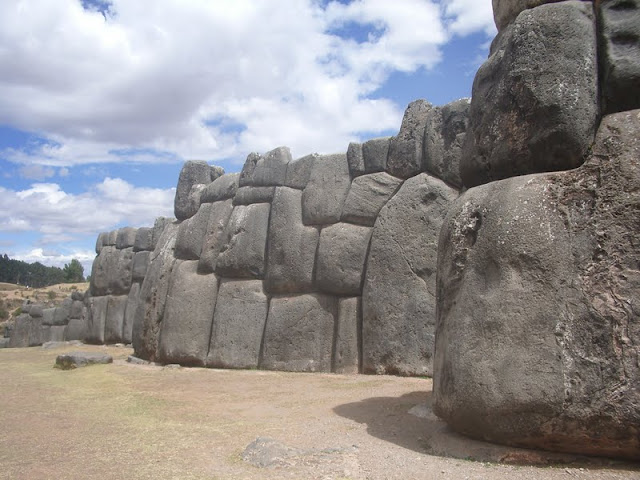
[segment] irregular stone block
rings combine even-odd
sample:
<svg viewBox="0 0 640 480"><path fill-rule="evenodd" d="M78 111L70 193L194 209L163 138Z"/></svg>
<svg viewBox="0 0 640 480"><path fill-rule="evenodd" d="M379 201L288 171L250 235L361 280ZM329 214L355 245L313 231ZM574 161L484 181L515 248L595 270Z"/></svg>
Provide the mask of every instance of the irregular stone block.
<svg viewBox="0 0 640 480"><path fill-rule="evenodd" d="M285 182L285 186L297 189L304 189L308 183L313 165L317 158L319 158L319 154L315 153L295 160L288 163Z"/></svg>
<svg viewBox="0 0 640 480"><path fill-rule="evenodd" d="M166 303L166 308L161 330L158 349L158 361L167 364L177 363L183 365L203 366L208 353L214 310L217 296L218 282L215 275L198 275L197 270L198 261L177 261L172 273L169 291Z"/></svg>
<svg viewBox="0 0 640 480"><path fill-rule="evenodd" d="M335 373L348 374L352 374L359 373L361 318L361 298L359 297L340 299L338 305L338 322L336 332L333 367Z"/></svg>
<svg viewBox="0 0 640 480"><path fill-rule="evenodd" d="M98 353L84 352L74 352L57 356L56 360L55 367L64 370L69 370L96 364L108 364L113 362L113 359L110 355Z"/></svg>
<svg viewBox="0 0 640 480"><path fill-rule="evenodd" d="M373 226L380 210L400 187L403 181L384 172L359 176L352 183L343 208L342 221L368 226Z"/></svg>
<svg viewBox="0 0 640 480"><path fill-rule="evenodd" d="M84 301L85 296L85 292L77 291L79 290L75 290L71 292L71 297L73 301Z"/></svg>
<svg viewBox="0 0 640 480"><path fill-rule="evenodd" d="M461 177L465 186L470 187L496 180L524 174L570 169L580 166L592 142L598 119L596 45L593 9L590 2L568 1L541 6L522 12L513 24L505 29L493 46L492 55L479 70L474 81L468 131L460 164Z"/></svg>
<svg viewBox="0 0 640 480"><path fill-rule="evenodd" d="M602 100L604 113L610 113L640 108L640 42L640 0L602 0L597 2L600 49L600 68L602 84Z"/></svg>
<svg viewBox="0 0 640 480"><path fill-rule="evenodd" d="M101 296L111 294L127 294L131 285L133 257L133 248L127 248L119 250L111 246L105 246L96 258L93 263L90 289L93 296Z"/></svg>
<svg viewBox="0 0 640 480"><path fill-rule="evenodd" d="M20 314L14 321L14 327L11 333L9 344L9 348L21 348L28 347L30 343L29 339L32 334L30 334L34 321L35 320L26 313L24 314ZM39 325L42 325L41 321Z"/></svg>
<svg viewBox="0 0 640 480"><path fill-rule="evenodd" d="M124 313L123 326L123 343L128 344L132 343L133 335L133 326L135 319L136 309L137 311L140 296L141 284L139 283L133 283L127 299Z"/></svg>
<svg viewBox="0 0 640 480"><path fill-rule="evenodd" d="M321 231L317 256L316 285L320 291L347 296L354 296L361 295L363 274L371 233L371 228L343 223L339 223L325 228Z"/></svg>
<svg viewBox="0 0 640 480"><path fill-rule="evenodd" d="M22 311L24 313L29 313L30 316L34 318L42 317L43 315L43 306L40 304L32 304L26 312L23 308Z"/></svg>
<svg viewBox="0 0 640 480"><path fill-rule="evenodd" d="M448 208L457 196L457 191L449 187L442 181L426 174L421 174L406 181L395 196L382 208L373 231L365 277L362 302L363 314L363 369L365 373L412 375L431 375L435 322L435 278L439 232Z"/></svg>
<svg viewBox="0 0 640 480"><path fill-rule="evenodd" d="M237 191L233 201L234 206L241 205L248 205L258 203L270 203L272 200L275 193L275 187L240 187Z"/></svg>
<svg viewBox="0 0 640 480"><path fill-rule="evenodd" d="M216 267L218 256L222 247L224 246L226 239L225 233L229 219L233 210L232 200L227 200L213 203L211 209L201 253L198 268L199 273L213 273Z"/></svg>
<svg viewBox="0 0 640 480"><path fill-rule="evenodd" d="M258 368L260 350L268 309L268 298L263 292L262 281L258 280L240 281L221 281L215 310L211 340L206 366L222 368Z"/></svg>
<svg viewBox="0 0 640 480"><path fill-rule="evenodd" d="M640 306L639 243L633 240L640 227L638 208L640 204L640 109L603 118L591 157L580 168L570 171L513 178L470 189L450 209L441 232L438 268L438 312L434 384L434 411L458 432L499 443L593 455L640 458L638 430L640 423L640 370L636 346L640 344Z"/></svg>
<svg viewBox="0 0 640 480"><path fill-rule="evenodd" d="M188 196L187 205L184 210L184 214L187 219L193 217L198 211L202 202L201 201L201 196L205 189L207 185L205 184L196 184L191 186Z"/></svg>
<svg viewBox="0 0 640 480"><path fill-rule="evenodd" d="M291 154L288 147L279 147L262 155L255 153L251 153L247 158L240 175L239 186L281 186L285 184L288 163L291 161Z"/></svg>
<svg viewBox="0 0 640 480"><path fill-rule="evenodd" d="M240 174L236 173L232 173L230 174L226 174L218 178L213 182L206 186L201 195L201 203L211 203L233 198L236 194L238 187Z"/></svg>
<svg viewBox="0 0 640 480"><path fill-rule="evenodd" d="M63 342L66 328L66 324L61 326L43 326L42 331L41 338L37 345L40 345L49 342Z"/></svg>
<svg viewBox="0 0 640 480"><path fill-rule="evenodd" d="M225 232L225 241L220 250L216 265L216 271L219 275L231 278L263 278L265 266L265 253L269 221L270 205L266 203L234 207Z"/></svg>
<svg viewBox="0 0 640 480"><path fill-rule="evenodd" d="M108 238L107 236L106 242L104 246L116 246L117 237L119 232L118 230L115 230L108 232Z"/></svg>
<svg viewBox="0 0 640 480"><path fill-rule="evenodd" d="M383 137L381 138L372 139L362 143L362 149L365 172L367 174L369 173L384 172L387 166L387 160L390 144L394 137Z"/></svg>
<svg viewBox="0 0 640 480"><path fill-rule="evenodd" d="M307 225L319 225L336 223L340 220L343 205L351 183L346 155L342 154L321 156L314 162L309 181L303 192L302 199L302 208L303 222Z"/></svg>
<svg viewBox="0 0 640 480"><path fill-rule="evenodd" d="M147 251L141 251L134 254L132 273L132 282L141 282L144 278L148 269L149 264L151 255L151 252Z"/></svg>
<svg viewBox="0 0 640 480"><path fill-rule="evenodd" d="M103 232L98 235L96 242L95 250L96 254L99 254L106 242L108 241L108 237L109 233L107 232Z"/></svg>
<svg viewBox="0 0 640 480"><path fill-rule="evenodd" d="M183 220L188 219L192 209L190 203L189 196L192 186L198 184L208 184L215 180L219 175L214 174L210 165L203 161L186 161L181 170L178 182L174 204L174 214L178 220Z"/></svg>
<svg viewBox="0 0 640 480"><path fill-rule="evenodd" d="M409 104L405 112L402 122L400 130L397 136L391 139L388 153L386 171L392 175L400 178L405 179L420 173L423 169L422 157L424 133L427 119L427 115L432 108L431 104L423 100L417 100Z"/></svg>
<svg viewBox="0 0 640 480"><path fill-rule="evenodd" d="M120 250L134 246L137 233L137 229L130 227L125 227L118 230L116 241L116 249Z"/></svg>
<svg viewBox="0 0 640 480"><path fill-rule="evenodd" d="M306 372L331 372L333 335L337 313L337 302L335 298L322 295L312 294L292 297L275 297L271 300L265 333L262 362L260 367L264 369Z"/></svg>
<svg viewBox="0 0 640 480"><path fill-rule="evenodd" d="M194 260L198 260L201 254L210 215L212 208L212 204L203 204L196 214L190 218L182 222L179 226L175 249L175 255L177 259Z"/></svg>
<svg viewBox="0 0 640 480"><path fill-rule="evenodd" d="M301 191L285 187L276 188L276 193L273 201L268 240L269 246L267 257L268 266L265 278L265 290L271 293L288 293L307 292L312 289L314 264L319 235L317 228L304 226L302 220Z"/></svg>
<svg viewBox="0 0 640 480"><path fill-rule="evenodd" d="M51 308L43 309L42 322L43 325L50 325L48 326L54 325L55 321L55 313L56 309L57 308L53 307Z"/></svg>
<svg viewBox="0 0 640 480"><path fill-rule="evenodd" d="M423 147L423 157L424 169L428 172L457 188L462 188L462 182L459 171L459 166L467 130L470 105L470 99L462 99L440 107L434 107L427 115L427 123L425 129Z"/></svg>
<svg viewBox="0 0 640 480"><path fill-rule="evenodd" d="M545 4L563 0L492 0L492 4L495 24L499 31L500 31L514 21L519 14L524 10L533 8Z"/></svg>
<svg viewBox="0 0 640 480"><path fill-rule="evenodd" d="M86 334L87 323L85 318L78 318L74 319L70 319L69 323L66 326L64 332L64 341L72 341L77 340L84 341Z"/></svg>
<svg viewBox="0 0 640 480"><path fill-rule="evenodd" d="M70 317L73 300L69 297L65 299L60 305L55 308L53 321L52 325L62 326L67 324Z"/></svg>
<svg viewBox="0 0 640 480"><path fill-rule="evenodd" d="M105 344L105 328L109 296L101 296L99 297L90 297L88 301L87 310L88 315L85 342L93 344Z"/></svg>
<svg viewBox="0 0 640 480"><path fill-rule="evenodd" d="M153 229L146 227L142 227L137 229L136 237L134 243L134 252L149 251L153 250Z"/></svg>
<svg viewBox="0 0 640 480"><path fill-rule="evenodd" d="M363 152L361 143L353 142L349 144L347 151L347 161L351 177L355 178L365 173L365 168Z"/></svg>
<svg viewBox="0 0 640 480"><path fill-rule="evenodd" d="M85 311L85 307L83 301L75 300L74 301L72 297L72 302L69 315L69 319L79 319L83 318Z"/></svg>
<svg viewBox="0 0 640 480"><path fill-rule="evenodd" d="M126 305L127 303L128 295L123 295L119 296L108 296L107 309L105 323L104 343L108 344L123 343L123 329Z"/></svg>
<svg viewBox="0 0 640 480"><path fill-rule="evenodd" d="M154 221L154 226L152 230L152 250L155 250L158 243L165 229L170 225L174 223L175 219L164 217L159 217Z"/></svg>

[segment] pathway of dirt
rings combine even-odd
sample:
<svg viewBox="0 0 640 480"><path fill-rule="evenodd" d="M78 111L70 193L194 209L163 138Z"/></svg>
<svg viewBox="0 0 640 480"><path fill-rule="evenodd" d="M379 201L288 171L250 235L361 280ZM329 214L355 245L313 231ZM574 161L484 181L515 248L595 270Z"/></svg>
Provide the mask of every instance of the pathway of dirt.
<svg viewBox="0 0 640 480"><path fill-rule="evenodd" d="M127 364L125 360L132 350L124 348L84 346L48 350L41 348L0 350L0 479L24 480L55 479L111 480L162 479L432 479L640 479L640 464L601 461L543 466L495 464L490 460L540 464L549 460L549 455L474 442L454 434L429 411L431 380L415 378L189 369ZM56 355L73 350L106 351L114 356L115 364L64 371L52 369ZM555 462L576 459L556 457Z"/></svg>

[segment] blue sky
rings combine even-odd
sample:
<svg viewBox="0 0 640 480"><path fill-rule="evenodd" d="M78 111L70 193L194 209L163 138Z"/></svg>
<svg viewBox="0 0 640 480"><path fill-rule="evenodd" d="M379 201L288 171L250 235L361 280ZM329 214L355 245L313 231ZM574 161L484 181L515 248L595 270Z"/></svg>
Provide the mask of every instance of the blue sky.
<svg viewBox="0 0 640 480"><path fill-rule="evenodd" d="M60 266L77 257L89 273L97 233L127 225L150 226L157 215L172 216L174 189L183 160L202 159L224 167L227 172L238 172L250 151L264 152L281 145L289 145L295 158L314 152L327 153L346 151L348 143L397 133L406 104L421 97L438 106L470 95L474 73L487 54L489 43L495 34L490 0L277 0L3 0L0 4L0 252L22 260Z"/></svg>

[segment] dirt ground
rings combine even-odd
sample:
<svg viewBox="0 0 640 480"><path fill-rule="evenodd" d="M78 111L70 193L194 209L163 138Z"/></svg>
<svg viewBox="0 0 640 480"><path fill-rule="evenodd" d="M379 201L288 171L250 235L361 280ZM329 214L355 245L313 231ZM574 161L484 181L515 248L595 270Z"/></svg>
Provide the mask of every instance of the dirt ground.
<svg viewBox="0 0 640 480"><path fill-rule="evenodd" d="M471 441L453 433L429 411L431 384L429 379L370 376L192 369L127 364L126 359L132 352L127 348L84 346L52 348L0 349L0 479L97 479L101 480L172 479L484 479L640 479L640 464L561 457ZM56 355L73 350L107 352L114 356L114 363L66 371L53 369ZM258 437L257 447L247 449Z"/></svg>

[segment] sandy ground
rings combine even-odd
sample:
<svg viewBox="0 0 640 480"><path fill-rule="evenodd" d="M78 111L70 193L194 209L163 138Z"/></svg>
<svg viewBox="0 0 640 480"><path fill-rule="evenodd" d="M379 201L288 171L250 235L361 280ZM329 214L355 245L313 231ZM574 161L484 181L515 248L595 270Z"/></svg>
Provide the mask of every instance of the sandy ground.
<svg viewBox="0 0 640 480"><path fill-rule="evenodd" d="M368 376L190 369L128 364L125 360L132 350L125 348L88 346L56 348L0 349L0 479L124 479L353 479L640 479L640 464L550 456L544 453L505 448L471 440L455 435L429 411L431 383L429 379ZM52 368L57 354L74 350L107 352L114 355L115 363L66 371ZM244 451L259 437L261 449ZM550 461L571 463L544 465Z"/></svg>

